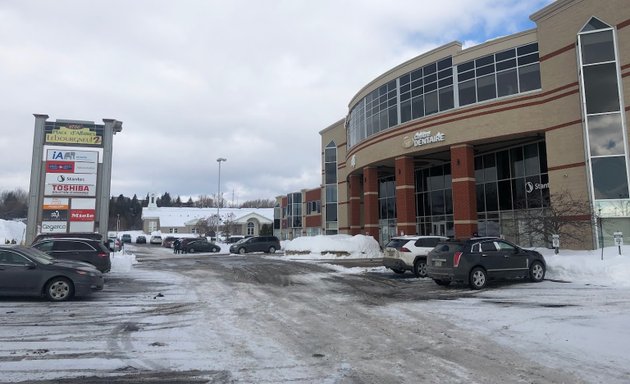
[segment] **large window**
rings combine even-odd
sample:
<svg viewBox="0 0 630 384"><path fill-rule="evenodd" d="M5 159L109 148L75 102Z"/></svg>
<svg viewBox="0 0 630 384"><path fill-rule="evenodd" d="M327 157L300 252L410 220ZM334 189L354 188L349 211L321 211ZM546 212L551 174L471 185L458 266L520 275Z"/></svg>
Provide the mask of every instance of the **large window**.
<svg viewBox="0 0 630 384"><path fill-rule="evenodd" d="M585 129L588 145L587 155L590 160L590 177L592 185L592 194L598 208L611 207L629 198L627 152L624 116L620 102L619 67L616 50L614 29L597 18L591 18L578 35L579 57L581 68L581 90L584 103L584 112L586 116ZM617 210L611 209L605 215L614 215Z"/></svg>
<svg viewBox="0 0 630 384"><path fill-rule="evenodd" d="M288 204L287 205L287 220L289 228L302 228L302 194L299 192L296 193L292 193L287 195Z"/></svg>
<svg viewBox="0 0 630 384"><path fill-rule="evenodd" d="M418 235L453 235L453 212L452 191L451 172L450 163L429 168L415 170L416 211Z"/></svg>
<svg viewBox="0 0 630 384"><path fill-rule="evenodd" d="M338 230L338 216L337 209L338 205L337 190L337 150L335 142L331 142L325 147L324 154L324 164L325 174L324 178L325 190L325 228L326 234L336 234Z"/></svg>

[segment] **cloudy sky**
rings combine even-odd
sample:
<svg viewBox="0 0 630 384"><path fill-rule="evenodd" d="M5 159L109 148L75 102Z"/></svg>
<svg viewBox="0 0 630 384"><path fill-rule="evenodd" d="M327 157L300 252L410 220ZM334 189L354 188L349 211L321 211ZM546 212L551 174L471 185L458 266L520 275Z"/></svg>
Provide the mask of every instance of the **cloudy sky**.
<svg viewBox="0 0 630 384"><path fill-rule="evenodd" d="M254 199L270 199L276 196L318 186L321 182L320 131L348 114L348 102L363 86L387 70L430 49L458 39L466 46L535 27L528 16L552 0L446 0L438 1L398 0L319 0L177 0L1 0L0 5L0 128L0 190L28 189L35 113L50 115L49 120L66 119L87 120L102 124L103 117L123 121L123 131L115 136L111 195L144 196L150 192L194 197L217 194L219 156L228 159L221 166L221 189L226 199L236 203Z"/></svg>

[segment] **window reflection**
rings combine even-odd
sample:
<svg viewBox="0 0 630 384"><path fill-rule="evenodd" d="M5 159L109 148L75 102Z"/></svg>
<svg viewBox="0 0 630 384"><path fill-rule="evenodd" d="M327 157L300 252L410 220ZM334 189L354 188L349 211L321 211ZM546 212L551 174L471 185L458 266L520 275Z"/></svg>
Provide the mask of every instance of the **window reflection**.
<svg viewBox="0 0 630 384"><path fill-rule="evenodd" d="M625 156L614 156L616 157L593 158L592 163L593 185L596 199L611 199L628 198L628 186L626 180L626 171Z"/></svg>
<svg viewBox="0 0 630 384"><path fill-rule="evenodd" d="M624 153L624 149L621 116L619 113L612 114L589 116L588 120L589 140L591 156L619 155Z"/></svg>

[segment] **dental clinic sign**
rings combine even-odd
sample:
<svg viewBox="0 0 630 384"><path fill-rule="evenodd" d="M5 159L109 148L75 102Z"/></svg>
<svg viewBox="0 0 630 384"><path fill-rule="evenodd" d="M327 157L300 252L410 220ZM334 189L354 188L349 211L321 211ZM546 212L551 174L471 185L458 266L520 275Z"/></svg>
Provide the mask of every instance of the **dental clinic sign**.
<svg viewBox="0 0 630 384"><path fill-rule="evenodd" d="M439 131L433 135L431 131L422 131L414 133L413 137L406 136L403 140L403 148L420 147L426 145L445 141L445 134Z"/></svg>

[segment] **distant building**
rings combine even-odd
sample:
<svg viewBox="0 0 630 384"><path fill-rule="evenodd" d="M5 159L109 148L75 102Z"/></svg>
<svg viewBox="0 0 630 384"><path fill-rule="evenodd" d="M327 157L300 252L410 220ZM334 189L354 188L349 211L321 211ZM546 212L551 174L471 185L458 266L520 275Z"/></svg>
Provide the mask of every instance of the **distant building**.
<svg viewBox="0 0 630 384"><path fill-rule="evenodd" d="M326 233L322 227L321 200L321 188L316 188L312 189L306 189L299 192L291 193L285 196L279 196L276 200L276 207L274 211L274 235L283 240L288 240L302 236L313 236Z"/></svg>
<svg viewBox="0 0 630 384"><path fill-rule="evenodd" d="M167 207L157 207L153 194L150 198L148 206L144 208L142 213L143 231L147 233L159 231L163 234L171 233L176 234L197 234L197 228L196 227L200 219L215 218L217 213L217 208ZM220 208L220 227L230 223L230 235L244 235L254 236L259 235L264 225L272 226L274 208Z"/></svg>

